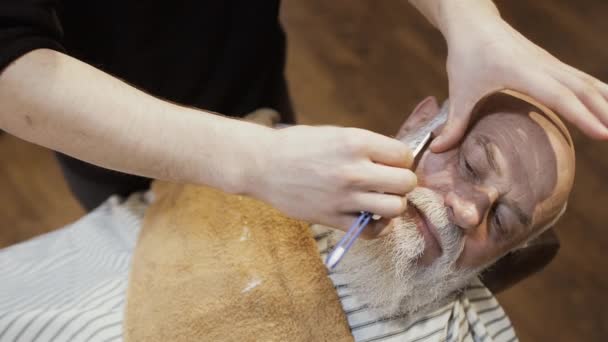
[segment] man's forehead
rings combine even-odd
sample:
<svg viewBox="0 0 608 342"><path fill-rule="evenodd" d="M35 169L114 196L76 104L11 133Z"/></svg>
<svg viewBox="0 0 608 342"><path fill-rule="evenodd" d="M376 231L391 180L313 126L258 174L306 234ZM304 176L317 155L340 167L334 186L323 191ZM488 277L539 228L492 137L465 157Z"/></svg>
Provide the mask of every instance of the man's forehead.
<svg viewBox="0 0 608 342"><path fill-rule="evenodd" d="M491 94L479 101L472 112L468 127L468 131L472 130L480 120L487 116L498 113L514 113L529 116L537 115L541 116L557 129L557 130L571 148L573 147L572 139L566 127L556 114L551 111L550 109L526 95L510 90L503 90L503 91ZM538 119L533 120L538 123Z"/></svg>
<svg viewBox="0 0 608 342"><path fill-rule="evenodd" d="M552 192L556 185L557 171L557 156L554 147L551 143L544 127L534 120L530 114L496 113L487 116L478 122L477 126L469 133L475 141L480 135L493 147L487 150L495 154L500 153L500 158L492 158L501 162L500 168L506 170L511 182L518 183L512 185L525 185L529 183L528 191L532 192L533 197L541 200L547 197Z"/></svg>
<svg viewBox="0 0 608 342"><path fill-rule="evenodd" d="M529 145L542 143L550 148L545 150L555 151L548 136L547 128L550 123L542 118L535 112L524 113L504 112L496 112L480 117L478 121L471 127L465 138L472 136L478 139L479 136L483 136L492 143L500 145L501 149L511 146L519 150L519 154L536 154L538 145ZM523 144L526 148L522 149Z"/></svg>

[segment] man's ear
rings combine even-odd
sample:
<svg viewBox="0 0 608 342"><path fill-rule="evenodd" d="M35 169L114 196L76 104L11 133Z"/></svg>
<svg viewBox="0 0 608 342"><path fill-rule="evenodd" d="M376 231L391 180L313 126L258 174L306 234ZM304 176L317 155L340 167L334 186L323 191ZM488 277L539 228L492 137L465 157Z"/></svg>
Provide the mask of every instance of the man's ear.
<svg viewBox="0 0 608 342"><path fill-rule="evenodd" d="M415 130L423 125L434 117L440 112L440 108L435 97L429 96L420 102L415 108L402 125L397 134L395 138L399 139L406 135L409 132Z"/></svg>

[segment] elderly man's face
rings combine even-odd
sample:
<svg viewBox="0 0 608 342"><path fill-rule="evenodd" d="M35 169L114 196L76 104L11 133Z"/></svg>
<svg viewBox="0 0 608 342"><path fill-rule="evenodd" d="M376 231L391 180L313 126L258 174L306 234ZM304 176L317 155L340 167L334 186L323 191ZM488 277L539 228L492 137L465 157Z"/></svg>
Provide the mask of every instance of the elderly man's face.
<svg viewBox="0 0 608 342"><path fill-rule="evenodd" d="M415 312L426 307L466 284L476 274L505 254L538 234L557 217L564 206L573 182L574 166L574 155L568 139L562 130L563 126L552 113L545 113L524 101L505 94L498 94L489 99L478 111L464 139L458 147L442 153L434 153L428 150L423 153L415 170L418 177L418 187L408 195L408 209L402 216L392 221L393 229L389 234L376 240L359 242L353 254L345 259L343 269L352 275L352 281L373 307L382 308L387 315L402 312ZM407 142L431 129L433 120L440 111L434 99L430 98L421 103L402 126L397 138Z"/></svg>
<svg viewBox="0 0 608 342"><path fill-rule="evenodd" d="M412 194L409 208L403 219L415 220L425 242L425 249L420 261L423 265L429 265L442 256L444 243L437 229L449 229L459 231L450 237L459 241L451 247L460 249L456 256L456 251L451 251L456 268L475 268L486 265L520 244L543 228L560 210L570 189L574 165L571 150L566 139L559 130L542 112L530 105L506 95L497 95L479 113L478 120L474 121L461 144L452 150L436 154L428 150L423 155L416 169L420 187L428 190L420 196L416 193ZM426 121L418 116L428 116L439 111L434 100L429 99L421 104L407 121L419 119L419 125L414 124L399 133L403 136L424 128ZM445 217L433 222L432 215ZM450 223L442 228L436 225L445 223L445 218Z"/></svg>

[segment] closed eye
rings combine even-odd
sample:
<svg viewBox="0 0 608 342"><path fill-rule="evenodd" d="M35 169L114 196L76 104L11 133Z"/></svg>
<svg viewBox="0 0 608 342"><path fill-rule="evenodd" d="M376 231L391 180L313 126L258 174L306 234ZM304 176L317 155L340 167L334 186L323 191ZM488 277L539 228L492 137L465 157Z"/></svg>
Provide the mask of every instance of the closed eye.
<svg viewBox="0 0 608 342"><path fill-rule="evenodd" d="M465 158L464 157L463 160L465 170L468 176L470 176L472 179L477 180L479 179L479 176L477 172L472 166L470 162Z"/></svg>
<svg viewBox="0 0 608 342"><path fill-rule="evenodd" d="M495 213L494 213L493 218L494 224L498 230L502 228L502 223L499 215Z"/></svg>
<svg viewBox="0 0 608 342"><path fill-rule="evenodd" d="M498 210L498 207L499 206L495 205L489 214L491 218L491 228L493 233L494 233L498 240L502 240L507 238L507 232L504 225L505 223Z"/></svg>

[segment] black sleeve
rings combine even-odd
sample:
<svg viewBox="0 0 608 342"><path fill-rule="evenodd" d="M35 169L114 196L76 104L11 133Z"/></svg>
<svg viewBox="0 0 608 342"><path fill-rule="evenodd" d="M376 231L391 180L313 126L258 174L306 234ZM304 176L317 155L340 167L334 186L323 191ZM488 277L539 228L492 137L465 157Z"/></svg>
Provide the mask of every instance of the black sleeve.
<svg viewBox="0 0 608 342"><path fill-rule="evenodd" d="M16 59L30 51L40 48L47 48L63 52L65 52L61 43L62 35L62 29L56 13L57 0L0 0L0 73L9 64Z"/></svg>

